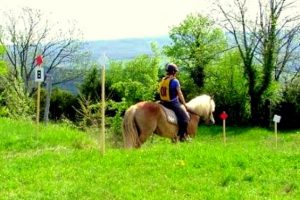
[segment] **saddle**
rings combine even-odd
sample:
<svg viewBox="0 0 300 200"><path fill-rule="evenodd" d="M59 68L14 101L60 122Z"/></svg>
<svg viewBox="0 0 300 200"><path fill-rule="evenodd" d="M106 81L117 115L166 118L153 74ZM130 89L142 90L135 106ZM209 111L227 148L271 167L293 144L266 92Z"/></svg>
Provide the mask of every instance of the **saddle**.
<svg viewBox="0 0 300 200"><path fill-rule="evenodd" d="M174 111L166 107L159 103L159 104L164 111L168 122L173 124L178 125L178 121L176 115ZM189 118L190 116L190 115L187 111Z"/></svg>
<svg viewBox="0 0 300 200"><path fill-rule="evenodd" d="M161 104L159 104L163 109L164 111L168 122L173 124L177 125L178 123L176 115L174 111L168 108L167 108Z"/></svg>

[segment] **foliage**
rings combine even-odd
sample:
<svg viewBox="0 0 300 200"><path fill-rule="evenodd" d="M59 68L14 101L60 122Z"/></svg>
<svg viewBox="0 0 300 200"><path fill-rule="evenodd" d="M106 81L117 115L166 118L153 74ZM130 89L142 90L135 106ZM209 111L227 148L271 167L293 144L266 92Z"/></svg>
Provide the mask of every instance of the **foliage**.
<svg viewBox="0 0 300 200"><path fill-rule="evenodd" d="M298 112L300 112L300 76L298 76L294 81L290 83L286 89L285 93L286 97L285 95L287 101L295 105L297 113Z"/></svg>
<svg viewBox="0 0 300 200"><path fill-rule="evenodd" d="M6 75L8 72L8 67L6 62L2 59L0 59L0 76ZM0 45L0 58L2 58L5 53L5 47L2 45Z"/></svg>
<svg viewBox="0 0 300 200"><path fill-rule="evenodd" d="M98 66L93 66L86 74L82 82L79 87L80 91L84 98L88 98L93 102L95 102L100 99L101 89L101 81L100 76L101 78L100 70L96 67Z"/></svg>
<svg viewBox="0 0 300 200"><path fill-rule="evenodd" d="M110 132L114 134L114 135L118 135L121 136L122 134L122 130L121 126L123 118L124 113L125 111L128 107L128 105L124 98L122 98L122 101L118 102L112 101L114 100L109 100L107 103L107 108L108 112L114 111L114 115L112 117L108 117L108 123L110 130Z"/></svg>
<svg viewBox="0 0 300 200"><path fill-rule="evenodd" d="M101 116L101 103L97 102L95 103L89 98L87 98L83 95L79 95L79 97L78 99L80 107L77 109L76 107L75 109L79 116L79 127L84 130L88 127L93 128L97 128L100 126L101 120L100 122Z"/></svg>
<svg viewBox="0 0 300 200"><path fill-rule="evenodd" d="M97 103L99 100L101 96L102 88L101 84L102 80L102 69L100 69L96 64L89 69L85 72L85 74L84 78L82 82L79 86L80 94L84 97L82 98L88 99L93 103ZM107 99L112 99L118 102L121 98L117 92L111 87L112 81L110 77L115 77L113 76L108 76L106 72L105 83L105 94ZM109 69L108 72L109 74Z"/></svg>
<svg viewBox="0 0 300 200"><path fill-rule="evenodd" d="M112 62L109 67L107 71L107 79L110 83L112 89L116 91L119 95L125 99L128 105L130 105L143 100L153 100L157 90L159 61L158 57L153 57L146 55L141 55L132 60L128 61L120 62Z"/></svg>
<svg viewBox="0 0 300 200"><path fill-rule="evenodd" d="M3 82L4 77L7 76L8 72L8 67L6 63L6 62L0 59L0 81L1 79L0 88L0 116L7 116L9 111L8 110L4 105L5 104L5 100L3 98L3 93L5 86ZM0 55L1 59L5 51L5 49L4 47L0 45Z"/></svg>
<svg viewBox="0 0 300 200"><path fill-rule="evenodd" d="M220 138L222 127L201 127L196 138L190 143L184 143L174 144L162 137L155 137L139 150L127 151L120 149L107 148L104 156L100 155L97 142L89 137L86 133L75 130L63 124L45 126L41 124L38 137L32 137L36 128L33 123L0 118L0 161L1 167L0 176L4 180L0 182L0 195L3 200L14 199L114 199L214 199L298 199L300 195L299 152L299 130L279 134L278 148L275 149L273 131L257 128L227 128L227 145L225 146Z"/></svg>
<svg viewBox="0 0 300 200"><path fill-rule="evenodd" d="M45 74L51 74L61 67L73 68L84 65L85 59L87 56L82 51L82 45L78 40L80 35L74 24L70 23L70 27L65 26L65 31L60 30L58 21L54 24L48 20L41 10L32 9L27 7L27 8L18 9L5 13L4 14L3 20L1 20L1 29L0 44L7 47L5 52L7 61L10 65L16 79L21 79L24 83L24 92L30 94L30 95L34 93L34 86L32 80L36 65L35 59L39 54L43 55L44 61L43 66L45 69ZM80 75L75 73L79 71L74 70L71 74L63 74L63 76L56 76L55 82L64 82Z"/></svg>
<svg viewBox="0 0 300 200"><path fill-rule="evenodd" d="M268 118L272 114L270 110L271 102L265 101L264 97L269 95L270 90L274 94L278 93L272 85L273 78L275 70L275 80L279 80L280 74L292 63L298 60L294 55L298 50L299 46L298 37L300 24L299 23L299 15L285 15L284 11L288 11L288 8L294 3L283 0L271 0L264 3L260 0L258 6L259 17L251 19L247 5L247 1L241 0L235 0L230 4L221 4L221 0L217 4L224 17L223 26L231 35L243 61L243 65L245 76L248 82L248 93L250 101L251 120L254 125L266 125L266 120L261 120Z"/></svg>
<svg viewBox="0 0 300 200"><path fill-rule="evenodd" d="M244 78L243 73L242 61L240 57L238 52L234 51L230 51L225 53L221 60L215 62L206 68L205 72L207 75L205 81L204 91L209 94L213 97L216 103L216 115L225 110L229 115L228 122L230 124L239 124L244 123L248 120L249 114L249 100L247 94L247 82Z"/></svg>
<svg viewBox="0 0 300 200"><path fill-rule="evenodd" d="M215 27L214 22L209 19L198 14L199 15L188 15L184 21L179 25L172 28L168 36L172 39L172 44L164 47L164 53L168 56L172 58L178 65L183 67L188 73L193 80L197 87L200 89L203 87L203 83L205 75L204 72L204 68L213 60L217 58L219 53L223 51L226 47L226 40L224 34L221 29Z"/></svg>
<svg viewBox="0 0 300 200"><path fill-rule="evenodd" d="M105 86L106 98L106 115L107 117L106 126L109 130L110 135L121 136L121 129L122 117L125 111L130 105L142 100L153 100L157 87L158 66L159 62L157 54L152 57L147 55L142 55L128 61L119 62L115 61L111 62L106 70ZM81 93L79 100L80 108L76 109L80 117L79 122L80 127L84 129L93 127L96 128L100 125L101 103L99 103L100 91L100 72L95 65L87 74L84 79L82 84L79 86Z"/></svg>
<svg viewBox="0 0 300 200"><path fill-rule="evenodd" d="M299 128L300 110L300 77L298 74L298 77L292 82L287 85L283 92L284 99L277 106L277 110L276 108L277 114L278 114L282 116L282 121L281 119L280 127L289 128Z"/></svg>
<svg viewBox="0 0 300 200"><path fill-rule="evenodd" d="M72 121L75 121L76 117L76 113L75 108L78 108L78 102L77 97L68 91L57 88L54 88L52 92L51 99L50 114L49 118L56 121L59 120L66 118Z"/></svg>
<svg viewBox="0 0 300 200"><path fill-rule="evenodd" d="M0 116L4 116L13 118L17 119L18 118L33 118L34 113L35 109L34 108L34 104L33 100L29 97L29 94L24 91L24 82L21 80L15 78L12 74L8 67L3 62L2 67L7 69L1 71L6 73L1 75L0 76Z"/></svg>
<svg viewBox="0 0 300 200"><path fill-rule="evenodd" d="M152 57L145 55L141 55L130 61L124 62L113 62L109 67L107 74L107 78L110 82L112 90L116 91L120 97L122 97L121 101L115 101L113 100L109 102L108 110L115 113L114 117L109 118L108 125L111 129L114 135L121 135L121 131L122 117L125 111L130 105L134 104L139 101L154 100L155 94L157 90L157 81L159 64L159 60L157 56Z"/></svg>
<svg viewBox="0 0 300 200"><path fill-rule="evenodd" d="M110 129L111 133L116 136L121 136L121 131L122 117L125 111L130 105L134 104L139 101L154 100L157 89L158 79L159 59L157 54L152 57L147 55L143 55L139 56L132 60L125 62L112 62L109 67L107 71L107 79L110 86L110 90L114 92L117 96L122 97L121 100L115 99L117 100L111 99L108 103L107 112L109 116L113 116L108 118L107 125Z"/></svg>

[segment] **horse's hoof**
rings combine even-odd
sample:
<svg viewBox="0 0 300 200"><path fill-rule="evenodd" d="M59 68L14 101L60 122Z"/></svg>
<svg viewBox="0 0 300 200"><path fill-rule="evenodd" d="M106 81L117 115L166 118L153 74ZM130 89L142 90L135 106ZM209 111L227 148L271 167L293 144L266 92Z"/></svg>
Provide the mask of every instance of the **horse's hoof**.
<svg viewBox="0 0 300 200"><path fill-rule="evenodd" d="M191 142L192 140L193 139L189 136L185 136L180 138L180 142Z"/></svg>
<svg viewBox="0 0 300 200"><path fill-rule="evenodd" d="M175 143L177 143L179 139L178 137L174 137L173 139L172 137L172 142Z"/></svg>

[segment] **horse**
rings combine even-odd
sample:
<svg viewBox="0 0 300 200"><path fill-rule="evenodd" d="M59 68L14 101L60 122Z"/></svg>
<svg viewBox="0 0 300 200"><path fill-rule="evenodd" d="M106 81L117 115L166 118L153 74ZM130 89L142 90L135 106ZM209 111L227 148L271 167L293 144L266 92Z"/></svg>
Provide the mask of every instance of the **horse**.
<svg viewBox="0 0 300 200"><path fill-rule="evenodd" d="M177 141L178 124L172 123L168 121L166 112L162 105L158 102L142 101L129 107L125 112L122 124L124 145L125 148L139 148L153 133L163 137L169 138L173 141ZM190 118L187 129L187 135L193 138L195 135L200 119L203 119L207 124L210 120L213 124L215 121L213 115L214 110L215 112L215 103L213 99L208 95L204 94L196 97L188 102L186 103L187 107L187 111L189 114Z"/></svg>

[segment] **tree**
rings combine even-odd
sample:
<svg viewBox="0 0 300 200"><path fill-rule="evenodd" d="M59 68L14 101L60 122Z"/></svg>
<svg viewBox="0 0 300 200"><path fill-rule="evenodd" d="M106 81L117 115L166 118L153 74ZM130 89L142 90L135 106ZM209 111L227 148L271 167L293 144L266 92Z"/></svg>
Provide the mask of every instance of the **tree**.
<svg viewBox="0 0 300 200"><path fill-rule="evenodd" d="M298 75L290 84L286 85L286 87L283 92L285 97L285 98L277 108L282 117L281 125L279 126L286 128L291 128L295 129L300 127L299 123L300 115L300 76Z"/></svg>
<svg viewBox="0 0 300 200"><path fill-rule="evenodd" d="M223 51L226 47L226 40L224 35L221 29L214 27L214 22L205 17L204 17L199 14L197 15L188 15L186 19L181 23L177 26L173 27L170 32L169 35L172 41L172 45L166 45L164 48L164 53L168 56L172 58L179 66L183 66L198 88L203 88L203 81L205 76L204 71L205 66L218 57L219 53Z"/></svg>
<svg viewBox="0 0 300 200"><path fill-rule="evenodd" d="M0 45L0 76L6 75L8 70L7 67L7 63L4 61L3 56L5 53L5 47L2 45Z"/></svg>
<svg viewBox="0 0 300 200"><path fill-rule="evenodd" d="M0 46L0 78L1 82L0 83L0 116L6 116L8 114L8 110L7 109L4 105L5 105L5 100L3 96L3 92L6 86L4 83L4 78L7 74L8 71L7 64L3 59L3 55L5 52L5 47L1 45Z"/></svg>
<svg viewBox="0 0 300 200"><path fill-rule="evenodd" d="M67 30L56 29L59 24L51 24L39 10L35 10L28 8L24 8L20 11L5 13L6 24L2 24L0 28L2 33L0 40L0 44L6 46L6 54L7 60L12 69L13 76L17 79L21 78L25 85L25 92L33 93L34 89L33 80L32 82L34 70L36 66L35 59L37 55L42 54L44 58L45 75L49 73L61 73L60 70L65 67L69 67L74 68L81 57L80 44L76 37L79 37L78 31L73 27L66 31ZM71 75L65 74L58 79L55 79L54 84L59 82L71 80L77 77L74 69Z"/></svg>
<svg viewBox="0 0 300 200"><path fill-rule="evenodd" d="M53 93L51 97L50 117L50 119L57 121L59 120L66 119L73 121L77 120L76 119L76 110L79 106L77 96L74 96L70 91L64 90L58 88L54 88Z"/></svg>
<svg viewBox="0 0 300 200"><path fill-rule="evenodd" d="M85 98L89 99L93 102L98 102L101 95L101 81L100 76L101 78L100 70L95 66L93 66L87 73L85 76L83 81L79 87L80 91L80 92Z"/></svg>
<svg viewBox="0 0 300 200"><path fill-rule="evenodd" d="M269 9L265 8L265 10L270 10L268 12L270 20L265 20L268 18L264 17L265 23L260 24L263 31L265 38L269 38L269 41L276 41L272 44L276 46L274 46L274 52L273 52L276 56L273 62L275 66L274 79L277 81L284 81L290 83L295 79L300 70L300 57L299 53L300 49L300 14L293 14L291 11L295 2L286 0L270 0L268 5L263 5L261 1L259 1L260 8L268 6L269 6ZM265 48L269 45L264 45L261 52L267 52L269 48ZM261 8L260 13L261 19L264 15ZM266 27L270 27L269 32ZM263 18L259 21L264 21ZM282 14L286 11L285 15ZM267 61L263 63L269 63Z"/></svg>
<svg viewBox="0 0 300 200"><path fill-rule="evenodd" d="M289 34L284 34L283 30L287 29L289 22L295 22L296 18L292 17L293 18L286 17L280 21L283 11L289 7L285 0L269 0L267 4L263 5L262 1L259 1L259 17L252 21L248 14L247 0L234 0L234 5L238 12L234 12L232 8L226 10L224 6L219 3L218 6L225 18L225 22L224 26L228 32L232 35L243 61L244 74L248 82L248 94L250 98L251 115L252 123L258 125L262 120L262 112L264 107L263 96L268 90L273 81L272 75L276 69L280 69L280 62L282 68L289 59L289 56L283 56L283 62L279 61L279 55L285 47L285 50L289 49L286 44L284 38L288 41L293 38L292 33L296 30L292 30ZM285 53L293 51L292 48ZM285 36L280 38L282 34Z"/></svg>
<svg viewBox="0 0 300 200"><path fill-rule="evenodd" d="M3 61L3 54L5 54L5 47L0 45L0 58L1 56L0 63L0 116L10 117L15 118L31 118L33 115L33 102L24 91L24 84L22 80L16 78L10 73L10 69L5 61Z"/></svg>
<svg viewBox="0 0 300 200"><path fill-rule="evenodd" d="M129 105L133 104L139 101L146 100L154 100L155 94L157 92L158 84L158 75L159 61L158 57L153 57L146 55L141 55L132 60L128 61L120 62L115 62L111 63L107 72L107 79L111 85L111 89L117 92L119 96L123 97Z"/></svg>
<svg viewBox="0 0 300 200"><path fill-rule="evenodd" d="M217 103L216 106L216 113L221 113L219 112L226 111L231 116L228 120L228 124L244 124L249 118L249 99L247 95L247 82L243 75L242 60L238 51L234 50L225 52L220 59L207 66L205 70L206 75L204 89L205 92L209 92Z"/></svg>
<svg viewBox="0 0 300 200"><path fill-rule="evenodd" d="M145 55L141 55L131 60L125 61L111 61L108 66L109 66L106 70L105 86L106 98L106 114L108 117L106 121L110 131L116 135L121 135L121 131L120 127L125 110L131 105L139 101L154 100L155 94L157 93L158 83L158 70L160 61L157 52L154 52L154 56ZM94 67L87 74L83 82L80 86L81 93L83 94L79 100L81 108L76 110L80 114L82 121L79 123L83 126L94 124L98 124L99 119L100 103L99 99L101 90L100 89L100 70Z"/></svg>

